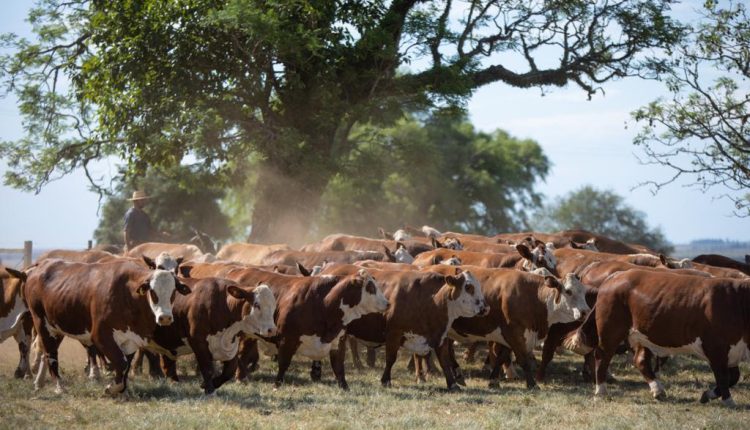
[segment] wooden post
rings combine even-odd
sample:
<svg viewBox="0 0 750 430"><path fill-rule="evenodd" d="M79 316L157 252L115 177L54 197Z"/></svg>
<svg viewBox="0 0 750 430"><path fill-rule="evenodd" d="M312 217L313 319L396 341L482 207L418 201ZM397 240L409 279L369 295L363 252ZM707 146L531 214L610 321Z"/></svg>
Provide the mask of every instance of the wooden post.
<svg viewBox="0 0 750 430"><path fill-rule="evenodd" d="M32 241L25 241L24 244L24 266L23 264L24 269L29 267L32 263Z"/></svg>
<svg viewBox="0 0 750 430"><path fill-rule="evenodd" d="M92 248L92 240L88 240L87 247L88 250L91 250Z"/></svg>

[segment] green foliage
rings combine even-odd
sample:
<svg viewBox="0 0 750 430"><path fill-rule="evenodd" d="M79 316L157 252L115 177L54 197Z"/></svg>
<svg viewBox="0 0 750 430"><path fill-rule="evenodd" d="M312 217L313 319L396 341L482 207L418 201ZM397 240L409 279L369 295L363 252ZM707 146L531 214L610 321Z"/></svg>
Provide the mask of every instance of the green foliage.
<svg viewBox="0 0 750 430"><path fill-rule="evenodd" d="M680 27L664 15L674 0L626 0L615 2L584 2L472 1L468 4L452 2L280 0L144 0L140 1L44 0L29 14L37 38L31 42L6 34L0 39L9 54L0 57L0 78L5 90L18 96L26 128L24 138L0 144L0 156L9 162L5 182L20 189L37 190L53 179L108 155L122 158L127 179L139 178L152 166L160 169L178 166L187 155L199 160L200 169L232 184L244 183L249 160L257 160L262 168L254 201L253 234L259 240L306 231L328 182L350 158L354 145L348 135L354 124L389 123L411 109L463 104L476 88L496 81L523 88L575 84L591 95L606 80L648 72L659 61L646 55L653 48L667 48L680 38ZM276 197L282 192L289 194L287 200ZM95 188L103 185L89 177Z"/></svg>
<svg viewBox="0 0 750 430"><path fill-rule="evenodd" d="M535 182L545 179L550 164L538 144L529 140L518 140L501 131L486 133L476 131L462 113L448 110L439 112L421 120L414 116L401 120L391 127L362 126L353 130L351 139L358 144L341 171L333 178L322 199L322 210L317 222L321 234L336 231L373 235L377 226L392 228L405 224L418 225L428 223L441 229L489 234L526 227L525 212L539 206L540 196L534 190Z"/></svg>
<svg viewBox="0 0 750 430"><path fill-rule="evenodd" d="M645 183L657 190L683 177L704 190L714 187L736 191L730 198L734 201L737 215L750 216L750 149L750 124L747 120L750 112L750 21L746 7L742 2L732 3L725 9L719 7L719 2L707 1L702 19L685 41L676 48L673 58L673 66L665 81L670 96L656 100L634 112L632 117L644 126L634 141L646 153L645 162L666 167L673 174L664 181L649 181Z"/></svg>
<svg viewBox="0 0 750 430"><path fill-rule="evenodd" d="M137 185L118 183L116 194L108 198L103 207L99 225L93 234L98 243L123 244L124 214L132 204L126 199L130 198L134 189L144 189L151 197L145 208L156 231L168 234L163 240L179 243L184 243L194 236L194 230L202 231L217 240L226 239L231 236L228 217L223 214L218 201L225 195L222 186L213 182L212 178L189 167L182 166L166 170L150 170Z"/></svg>
<svg viewBox="0 0 750 430"><path fill-rule="evenodd" d="M586 230L628 243L640 244L667 254L671 252L673 248L666 239L660 228L650 228L646 221L644 213L633 208L625 203L623 197L609 190L598 190L591 186L587 185L560 198L545 207L534 219L535 223L534 228L541 231L555 231L571 229L581 229Z"/></svg>

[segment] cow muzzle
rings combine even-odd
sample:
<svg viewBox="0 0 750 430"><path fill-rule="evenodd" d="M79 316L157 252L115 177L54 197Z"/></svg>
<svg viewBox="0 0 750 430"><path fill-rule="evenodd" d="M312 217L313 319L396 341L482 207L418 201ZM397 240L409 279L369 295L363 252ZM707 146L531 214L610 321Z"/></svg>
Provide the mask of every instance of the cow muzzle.
<svg viewBox="0 0 750 430"><path fill-rule="evenodd" d="M167 326L172 324L173 320L173 316L171 315L161 314L163 315L159 315L157 319L157 323L161 326Z"/></svg>

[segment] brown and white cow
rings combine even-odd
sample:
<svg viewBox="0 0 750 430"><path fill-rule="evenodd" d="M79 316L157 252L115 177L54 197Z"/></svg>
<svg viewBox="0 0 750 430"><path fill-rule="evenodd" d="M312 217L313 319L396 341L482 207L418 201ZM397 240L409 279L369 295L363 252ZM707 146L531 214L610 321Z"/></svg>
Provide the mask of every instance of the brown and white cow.
<svg viewBox="0 0 750 430"><path fill-rule="evenodd" d="M391 371L401 346L412 353L423 356L433 351L437 352L449 390L459 389L452 371L446 338L448 330L454 320L463 316L473 316L487 312L481 285L476 281L471 272L451 268L451 274L447 276L436 273L373 270L371 273L380 286L391 305L384 314L367 315L347 326L347 333L368 346L386 345L386 361L381 383L385 386L391 386ZM340 265L326 269L324 273L342 275L358 269L357 266Z"/></svg>
<svg viewBox="0 0 750 430"><path fill-rule="evenodd" d="M210 394L233 377L237 367L237 357L241 334L269 337L275 335L274 313L276 309L276 299L268 286L262 284L256 287L244 287L232 281L215 278L205 278L199 280L187 279L181 280L191 288L192 292L188 296L176 295L173 306L174 323L168 326L159 326L155 329L153 340L156 346L152 348L162 353L165 374L173 380L177 380L175 361L178 355L194 353L203 379L204 394ZM214 377L213 361L223 362L223 372L218 376Z"/></svg>
<svg viewBox="0 0 750 430"><path fill-rule="evenodd" d="M579 319L587 313L590 309L585 299L585 288L578 278L570 273L561 281L552 276L542 276L511 269L488 269L471 267L470 270L481 284L490 312L485 316L476 316L472 318L459 318L453 324L448 336L462 343L473 343L479 341L495 342L511 349L524 372L528 389L536 386L533 374L533 349L547 337L549 327L554 324L571 322ZM498 360L492 371L490 385L495 386L498 382L500 367ZM445 274L450 273L450 269L438 265L423 269Z"/></svg>
<svg viewBox="0 0 750 430"><path fill-rule="evenodd" d="M327 263L339 263L350 264L356 261L366 260L387 261L395 262L392 255L389 257L387 253L375 251L336 251L314 252L292 251L276 251L266 256L262 261L262 265L295 265L299 263L306 267L323 266Z"/></svg>
<svg viewBox="0 0 750 430"><path fill-rule="evenodd" d="M585 352L595 349L596 363L596 396L606 395L605 378L609 364L618 346L627 339L634 348L640 347L642 352L634 357L635 363L648 383L654 398L664 397L664 387L647 364L650 354L665 356L679 354L692 354L707 360L714 374L716 386L703 392L701 403L720 397L728 405L734 405L729 389L739 381L738 363L750 357L750 315L747 311L750 304L750 281L722 278L709 278L639 270L632 270L613 274L600 286L596 305L570 343L571 348Z"/></svg>
<svg viewBox="0 0 750 430"><path fill-rule="evenodd" d="M275 320L278 330L276 336L265 338L263 343L268 353L277 353L278 361L278 371L275 384L280 387L293 356L299 354L314 360L321 360L326 356L330 356L332 368L340 388L349 389L345 377L343 354L340 351L339 343L347 325L366 314L384 312L388 306L388 301L365 269L357 268L356 273L346 276L323 276L301 277L284 275L256 269L229 272L226 277L242 284L265 283L270 287L277 300L277 310Z"/></svg>
<svg viewBox="0 0 750 430"><path fill-rule="evenodd" d="M47 364L40 366L35 382L35 389L41 388L47 367L55 380L57 393L63 391L58 368L58 347L64 336L72 337L87 345L93 345L109 360L115 371L114 384L107 386L106 393L113 395L123 393L127 386L127 375L133 355L137 349L147 347L157 325L169 325L173 322L172 305L176 291L184 295L190 293L190 289L178 281L173 272L156 268L149 269L130 261L114 261L106 263L74 263L51 259L43 262L32 271L23 290L33 319L35 329L41 340Z"/></svg>
<svg viewBox="0 0 750 430"><path fill-rule="evenodd" d="M15 378L21 378L29 373L29 352L31 341L31 317L22 295L23 286L27 277L26 273L9 268L0 266L0 343L13 336L18 344L19 354L19 363L14 373Z"/></svg>
<svg viewBox="0 0 750 430"><path fill-rule="evenodd" d="M293 249L286 244L277 244L267 245L244 243L231 243L223 246L218 252L216 256L218 260L224 260L237 262L245 264L256 265L262 265L265 257L270 254L277 251L290 251Z"/></svg>
<svg viewBox="0 0 750 430"><path fill-rule="evenodd" d="M531 250L524 245L520 244L515 246L516 253L512 254L498 254L467 251L456 251L445 249L438 249L421 254L416 258L413 264L420 267L425 267L442 263L442 261L455 256L461 261L461 264L489 268L515 268L527 271L532 271L540 268L544 268L554 273L556 269L556 260L554 254L542 244Z"/></svg>
<svg viewBox="0 0 750 430"><path fill-rule="evenodd" d="M413 257L425 251L433 250L433 246L427 241L423 241L407 239L402 242L391 240L385 240L341 234L335 234L324 237L321 241L303 246L300 250L308 252L339 251L382 251L384 247L397 250L402 247Z"/></svg>

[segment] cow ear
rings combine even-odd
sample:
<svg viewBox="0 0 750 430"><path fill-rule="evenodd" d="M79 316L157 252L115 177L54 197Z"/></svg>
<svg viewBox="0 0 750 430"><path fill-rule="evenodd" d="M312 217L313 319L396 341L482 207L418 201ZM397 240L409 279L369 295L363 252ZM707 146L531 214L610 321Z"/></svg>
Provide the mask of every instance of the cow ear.
<svg viewBox="0 0 750 430"><path fill-rule="evenodd" d="M386 256L389 262L396 262L396 258L395 257L387 246L383 245L383 246L385 253Z"/></svg>
<svg viewBox="0 0 750 430"><path fill-rule="evenodd" d="M27 274L22 271L20 271L10 268L5 267L5 269L8 274L12 277L20 280L25 282L27 278Z"/></svg>
<svg viewBox="0 0 750 430"><path fill-rule="evenodd" d="M521 256L525 259L529 260L533 260L533 256L527 246L526 246L522 244L518 244L517 246L516 244L516 249Z"/></svg>
<svg viewBox="0 0 750 430"><path fill-rule="evenodd" d="M191 289L186 285L182 283L177 279L175 279L175 288L179 293L183 295L187 295L191 293Z"/></svg>
<svg viewBox="0 0 750 430"><path fill-rule="evenodd" d="M668 266L668 262L666 256L663 254L659 254L659 259L662 265L667 266Z"/></svg>
<svg viewBox="0 0 750 430"><path fill-rule="evenodd" d="M156 266L155 261L145 255L142 255L142 259L149 269L155 270L156 268Z"/></svg>
<svg viewBox="0 0 750 430"><path fill-rule="evenodd" d="M311 271L306 268L299 262L296 262L297 268L300 273L302 276L307 277L311 276Z"/></svg>
<svg viewBox="0 0 750 430"><path fill-rule="evenodd" d="M178 271L178 275L179 275L186 278L190 278L190 274L194 266L190 265L191 264L188 264L184 265L179 265L177 269Z"/></svg>
<svg viewBox="0 0 750 430"><path fill-rule="evenodd" d="M150 288L150 284L147 282L145 282L138 287L136 291L139 295L143 296L144 295L148 292Z"/></svg>
<svg viewBox="0 0 750 430"><path fill-rule="evenodd" d="M226 290L229 295L237 299L241 300L254 301L254 296L252 292L248 292L237 286L233 285L229 285Z"/></svg>

